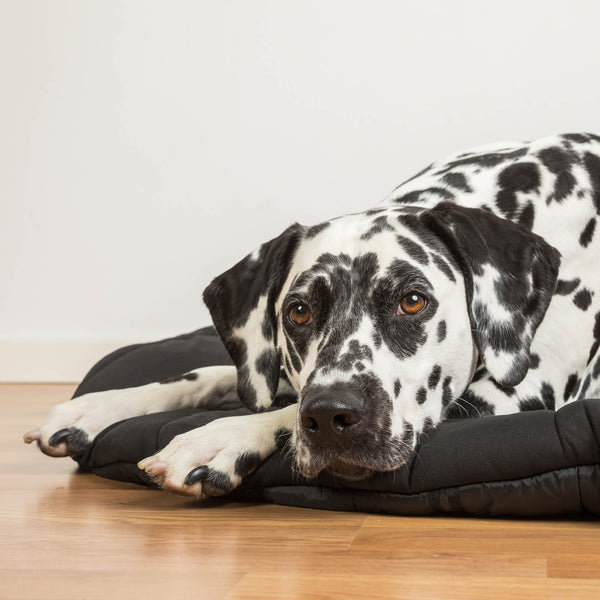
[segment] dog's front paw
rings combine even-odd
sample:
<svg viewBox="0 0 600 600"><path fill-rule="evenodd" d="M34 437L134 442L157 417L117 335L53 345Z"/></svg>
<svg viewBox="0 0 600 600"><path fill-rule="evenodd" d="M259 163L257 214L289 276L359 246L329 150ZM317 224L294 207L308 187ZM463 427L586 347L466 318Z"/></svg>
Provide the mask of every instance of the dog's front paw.
<svg viewBox="0 0 600 600"><path fill-rule="evenodd" d="M25 443L37 442L38 446L43 453L53 457L61 457L70 456L74 458L81 456L88 448L95 437L107 426L128 416L123 412L122 390L91 393L57 405L52 408L41 425L25 434L23 438Z"/></svg>
<svg viewBox="0 0 600 600"><path fill-rule="evenodd" d="M225 495L238 486L244 477L257 468L266 457L273 451L273 447L261 444L260 435L255 435L251 416L245 417L230 417L217 420L207 425L176 436L166 447L156 454L137 463L161 488L174 493L202 498Z"/></svg>

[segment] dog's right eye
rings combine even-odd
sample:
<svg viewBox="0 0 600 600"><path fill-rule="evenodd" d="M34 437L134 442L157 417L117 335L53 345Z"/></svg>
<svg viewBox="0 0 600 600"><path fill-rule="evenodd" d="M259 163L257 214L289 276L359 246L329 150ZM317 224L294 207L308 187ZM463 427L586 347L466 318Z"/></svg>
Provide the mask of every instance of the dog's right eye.
<svg viewBox="0 0 600 600"><path fill-rule="evenodd" d="M292 306L289 312L289 317L292 322L297 325L304 325L310 322L311 318L311 313L309 307L305 304L299 303L293 306Z"/></svg>
<svg viewBox="0 0 600 600"><path fill-rule="evenodd" d="M403 297L397 309L397 315L415 315L424 310L427 305L427 301L424 296L414 292L412 292Z"/></svg>

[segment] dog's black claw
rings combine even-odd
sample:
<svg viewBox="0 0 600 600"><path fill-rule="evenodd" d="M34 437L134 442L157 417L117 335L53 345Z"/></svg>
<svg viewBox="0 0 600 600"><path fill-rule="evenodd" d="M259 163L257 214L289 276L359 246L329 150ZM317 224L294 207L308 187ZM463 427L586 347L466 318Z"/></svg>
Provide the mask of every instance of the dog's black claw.
<svg viewBox="0 0 600 600"><path fill-rule="evenodd" d="M192 470L187 476L184 482L185 485L191 485L206 478L209 473L210 469L206 466L201 466Z"/></svg>
<svg viewBox="0 0 600 600"><path fill-rule="evenodd" d="M87 434L78 428L73 427L71 428L64 428L54 433L48 440L48 447L55 447L62 443L67 443L67 455L75 458L83 455L90 445L90 440ZM44 451L42 447L38 442L42 451Z"/></svg>
<svg viewBox="0 0 600 600"><path fill-rule="evenodd" d="M55 446L67 440L71 433L71 430L67 428L60 430L56 432L49 438L48 443L49 446Z"/></svg>

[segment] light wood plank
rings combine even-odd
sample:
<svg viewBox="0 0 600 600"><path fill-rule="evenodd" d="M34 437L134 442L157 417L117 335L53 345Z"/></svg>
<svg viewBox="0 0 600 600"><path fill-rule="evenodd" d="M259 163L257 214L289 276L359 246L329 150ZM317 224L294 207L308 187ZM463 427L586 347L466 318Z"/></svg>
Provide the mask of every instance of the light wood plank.
<svg viewBox="0 0 600 600"><path fill-rule="evenodd" d="M487 578L474 575L470 577L458 576L437 576L423 577L418 573L408 573L395 575L387 573L375 574L363 574L359 577L349 577L335 573L317 573L313 575L283 574L279 572L262 571L249 573L243 577L228 597L231 600L241 599L248 600L286 600L310 598L315 599L343 598L348 600L401 598L405 600L428 600L445 599L468 600L494 599L501 600L564 600L597 599L600 593L600 580L583 580L512 578Z"/></svg>

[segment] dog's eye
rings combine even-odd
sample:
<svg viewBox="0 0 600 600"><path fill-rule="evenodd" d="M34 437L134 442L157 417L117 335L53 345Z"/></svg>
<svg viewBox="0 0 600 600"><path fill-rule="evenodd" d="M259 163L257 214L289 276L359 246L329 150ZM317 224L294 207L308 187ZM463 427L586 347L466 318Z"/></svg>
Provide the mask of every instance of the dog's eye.
<svg viewBox="0 0 600 600"><path fill-rule="evenodd" d="M422 311L427 305L427 300L422 295L413 292L408 294L402 298L397 309L397 315L415 315Z"/></svg>
<svg viewBox="0 0 600 600"><path fill-rule="evenodd" d="M299 325L303 325L309 323L311 319L311 313L309 307L305 304L300 303L295 305L290 309L289 313L289 317L291 321L295 324Z"/></svg>

